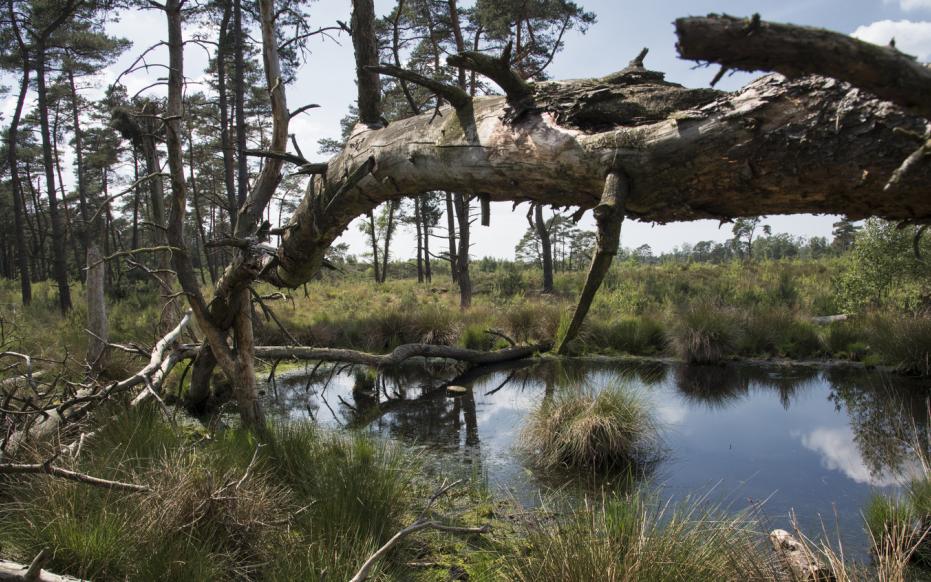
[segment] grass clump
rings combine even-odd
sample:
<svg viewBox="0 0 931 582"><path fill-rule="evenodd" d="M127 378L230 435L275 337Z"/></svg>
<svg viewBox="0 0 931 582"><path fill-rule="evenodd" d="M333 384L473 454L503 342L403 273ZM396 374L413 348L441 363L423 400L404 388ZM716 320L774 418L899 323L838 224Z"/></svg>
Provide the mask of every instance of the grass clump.
<svg viewBox="0 0 931 582"><path fill-rule="evenodd" d="M759 542L758 525L745 515L731 516L714 507L706 507L700 502L688 502L673 506L660 504L641 493L634 493L623 497L609 496L594 504L566 513L552 522L537 521L526 528L527 544L524 554L512 553L502 559L502 579L521 581L560 580L569 581L680 581L777 580L777 575L767 563L768 549Z"/></svg>
<svg viewBox="0 0 931 582"><path fill-rule="evenodd" d="M737 327L733 317L723 309L707 304L700 304L680 310L670 330L669 343L677 356L690 363L717 363L736 351L737 341Z"/></svg>
<svg viewBox="0 0 931 582"><path fill-rule="evenodd" d="M657 450L657 429L646 400L638 393L624 386L614 385L598 392L562 390L531 412L520 434L519 445L535 468L546 471L567 470L598 474L611 473L620 470L642 468L654 458Z"/></svg>
<svg viewBox="0 0 931 582"><path fill-rule="evenodd" d="M147 484L151 492L127 494L42 476L21 476L4 484L0 498L0 543L6 557L28 563L43 547L53 551L49 570L93 579L176 580L315 580L348 579L369 555L409 521L409 515L424 493L414 479L416 462L394 446L359 435L342 435L321 431L310 426L285 423L270 425L270 437L259 447L250 432L231 428L201 440L167 424L156 409L127 412L104 426L75 461L57 461L78 471L106 478ZM406 548L402 548L380 568L382 577L404 559Z"/></svg>
<svg viewBox="0 0 931 582"><path fill-rule="evenodd" d="M931 317L925 316L916 317L873 317L870 334L870 345L886 364L893 366L901 373L920 376L931 376Z"/></svg>
<svg viewBox="0 0 931 582"><path fill-rule="evenodd" d="M665 349L666 339L663 326L658 319L645 315L636 317L623 317L615 320L603 321L594 321L590 323L586 339L586 344L594 344L592 351L603 352L607 350L634 355L653 355L661 352Z"/></svg>
<svg viewBox="0 0 931 582"><path fill-rule="evenodd" d="M931 480L925 477L911 481L903 496L895 497L877 494L872 497L864 512L866 527L872 541L874 553L879 561L898 561L919 566L924 569L931 567Z"/></svg>

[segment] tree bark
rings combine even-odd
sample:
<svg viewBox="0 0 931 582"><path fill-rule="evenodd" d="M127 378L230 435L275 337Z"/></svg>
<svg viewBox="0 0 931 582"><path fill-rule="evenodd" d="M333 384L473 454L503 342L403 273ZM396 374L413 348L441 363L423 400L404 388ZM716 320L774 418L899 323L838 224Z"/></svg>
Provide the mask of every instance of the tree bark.
<svg viewBox="0 0 931 582"><path fill-rule="evenodd" d="M472 294L472 285L469 268L470 234L470 201L469 196L460 192L454 194L456 215L459 229L459 236L457 258L457 280L460 291L460 309L467 309L471 306Z"/></svg>
<svg viewBox="0 0 931 582"><path fill-rule="evenodd" d="M231 227L235 227L235 222L238 208L237 199L233 150L230 135L228 96L226 73L226 54L228 49L229 35L229 23L231 16L231 7L230 0L226 0L223 5L223 14L220 26L216 56L217 62L217 81L218 105L220 116L220 139L223 152L224 182L227 197L228 215Z"/></svg>
<svg viewBox="0 0 931 582"><path fill-rule="evenodd" d="M19 176L17 151L18 145L18 131L27 92L28 94L30 72L28 52L24 43L16 20L13 0L8 0L8 6L11 22L21 51L22 67L22 79L19 93L8 131L8 148L7 152L13 198L17 264L19 269L22 301L24 305L30 305L32 296L28 254L26 242L24 213L25 209L22 183Z"/></svg>
<svg viewBox="0 0 931 582"><path fill-rule="evenodd" d="M86 258L88 268L86 276L87 325L92 334L88 346L87 360L93 370L98 371L105 369L108 364L108 343L109 337L107 312L105 294L106 264L100 251L96 238L90 238L88 242Z"/></svg>
<svg viewBox="0 0 931 582"><path fill-rule="evenodd" d="M379 127L383 125L381 111L380 95L381 91L379 74L370 67L378 65L378 54L377 37L375 31L375 12L373 0L352 0L351 30L356 62L356 75L358 90L358 100L359 118L362 123L371 127Z"/></svg>
<svg viewBox="0 0 931 582"><path fill-rule="evenodd" d="M375 367L387 367L394 366L414 357L437 358L446 358L477 365L484 365L512 361L527 358L536 353L548 351L553 344L546 342L535 345L514 347L493 351L485 351L463 348L430 344L406 344L398 347L388 354L374 354L345 349L332 348L319 348L295 346L260 346L256 348L256 355L270 359L293 359L350 363Z"/></svg>
<svg viewBox="0 0 931 582"><path fill-rule="evenodd" d="M91 333L86 360L94 371L104 370L108 364L108 344L109 340L106 298L105 300L107 266L100 251L100 234L107 235L100 215L92 222L92 210L89 206L83 156L83 133L81 126L77 92L73 72L70 68L67 72L68 84L71 93L72 119L74 138L74 146L81 225L79 232L85 248L85 263L87 268L85 284L88 329Z"/></svg>
<svg viewBox="0 0 931 582"><path fill-rule="evenodd" d="M416 266L418 283L424 283L423 255L423 232L420 208L420 202L421 198L415 198L413 202L414 204L414 217L416 240Z"/></svg>
<svg viewBox="0 0 931 582"><path fill-rule="evenodd" d="M43 160L45 170L46 190L49 201L49 211L52 233L53 271L59 294L59 308L63 314L71 310L72 305L65 253L65 240L66 234L63 223L56 190L55 171L49 122L48 98L46 85L45 56L44 38L34 46L37 86L37 97L39 112Z"/></svg>
<svg viewBox="0 0 931 582"><path fill-rule="evenodd" d="M373 210L369 210L368 214L369 228L369 236L372 249L372 261L374 273L374 279L377 284L381 282L379 253L378 250L378 242L376 236L376 230L374 214Z"/></svg>
<svg viewBox="0 0 931 582"><path fill-rule="evenodd" d="M238 168L237 191L237 208L243 205L246 199L248 188L248 161L245 153L246 147L246 125L244 104L245 100L244 71L245 67L244 58L244 32L242 22L241 0L232 0L233 4L234 50L234 103L236 123L237 158Z"/></svg>
<svg viewBox="0 0 931 582"><path fill-rule="evenodd" d="M382 258L381 280L382 284L386 281L390 257L390 245L395 226L394 221L395 213L399 205L398 200L394 200L388 203L388 214L386 227L384 235Z"/></svg>
<svg viewBox="0 0 931 582"><path fill-rule="evenodd" d="M447 234L449 250L449 258L451 277L453 283L458 283L458 267L456 235L456 224L455 211L452 192L446 191L445 196L447 227Z"/></svg>
<svg viewBox="0 0 931 582"><path fill-rule="evenodd" d="M253 367L254 353L251 318L250 286L262 268L256 249L251 244L241 249L226 270L217 285L214 298L208 307L201 292L185 242L184 221L186 210L186 189L180 132L183 86L183 45L181 21L181 0L168 0L164 6L168 27L169 68L167 114L165 119L167 148L172 190L171 205L167 230L169 243L178 249L173 254L175 270L199 326L214 357L233 387L244 425L257 431L260 435L264 433L264 419L258 399ZM259 5L265 75L270 98L273 121L269 151L282 153L286 152L288 133L288 112L281 71L274 25L275 12L272 0L260 0ZM254 241L262 215L281 178L282 161L279 156L267 159L244 204L240 206L233 235L237 239ZM226 341L231 330L237 343L232 350ZM209 370L200 370L205 377Z"/></svg>
<svg viewBox="0 0 931 582"><path fill-rule="evenodd" d="M620 241L620 231L624 217L625 203L630 191L630 184L626 176L619 171L612 171L607 175L600 203L593 210L597 227L596 248L591 265L570 322L561 337L557 339L557 353L565 354L570 343L576 338L593 300L616 255Z"/></svg>
<svg viewBox="0 0 931 582"><path fill-rule="evenodd" d="M931 118L931 68L891 46L881 46L863 41L848 35L821 29L760 21L759 15L746 19L729 16L712 15L676 19L675 24L678 39L677 48L682 59L717 62L727 69L775 71L792 78L813 74L822 75L847 82L897 104L916 115Z"/></svg>
<svg viewBox="0 0 931 582"><path fill-rule="evenodd" d="M423 224L423 247L424 269L425 282L432 282L432 276L431 259L429 241L431 235L429 221L427 218L427 214L425 211L426 201L425 196L421 196L418 201L420 208L421 219Z"/></svg>
<svg viewBox="0 0 931 582"><path fill-rule="evenodd" d="M913 220L931 217L931 201L923 187L931 175L929 166L916 167L894 197L881 194L887 179L914 147L912 140L894 128L923 132L924 122L833 79L814 77L791 80L767 75L734 94L707 89L688 89L663 81L661 74L635 67L604 79L533 84L535 108L509 123L510 108L503 97L477 97L467 109L444 108L442 118L431 123L432 113L404 119L378 130L356 128L345 150L329 162L328 176L348 176L373 159L375 168L347 190L318 191L302 200L278 251L276 270L267 272L272 282L295 287L317 271L326 248L352 219L386 200L440 190L489 194L492 200L529 200L560 206L594 207L599 202L605 174L612 168L621 167L632 184L626 207L628 218L658 222L796 213L843 213L855 218L870 216ZM325 198L338 191L338 204Z"/></svg>
<svg viewBox="0 0 931 582"><path fill-rule="evenodd" d="M534 207L534 225L541 243L541 254L543 274L543 285L542 292L546 294L553 292L553 265L552 248L550 236L543 218L542 205L536 204Z"/></svg>

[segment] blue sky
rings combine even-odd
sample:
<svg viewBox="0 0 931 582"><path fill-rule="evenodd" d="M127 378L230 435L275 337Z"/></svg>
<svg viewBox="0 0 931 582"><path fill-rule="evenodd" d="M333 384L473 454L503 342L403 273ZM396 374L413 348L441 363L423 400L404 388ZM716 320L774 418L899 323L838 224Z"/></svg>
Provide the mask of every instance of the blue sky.
<svg viewBox="0 0 931 582"><path fill-rule="evenodd" d="M555 58L549 72L555 78L599 77L623 67L644 45L650 49L645 65L649 68L666 72L668 79L689 86L707 86L715 70L694 68L694 63L677 59L672 21L677 17L715 12L746 16L758 11L764 19L823 27L885 45L893 35L899 48L924 60L931 60L931 0L819 0L797 1L678 0L647 3L622 0L576 0L599 19L585 35L570 33L564 51ZM307 153L315 151L318 138L338 136L338 123L355 97L354 71L351 41L344 35L336 41L320 37L312 43L312 54L287 92L291 109L309 102L323 106L293 120L291 129ZM728 224L720 228L715 220L657 226L629 221L624 226L621 243L628 248L648 243L657 251L665 251L684 242L694 243L700 240L724 240L731 234ZM491 227L474 226L472 256L512 257L514 246L526 228L525 208L512 213L510 204L494 204ZM110 25L112 32L131 39L136 45L117 64L102 72L97 82L107 84L143 50L164 37L164 16L156 10L127 13ZM767 219L775 231L804 236L829 236L835 217L802 215ZM313 25L326 25L349 18L350 0L319 0L310 7ZM193 79L202 78L207 59L202 49L191 45L186 52L186 74ZM414 247L413 232L401 232L395 256L411 256ZM353 225L343 237L357 254L366 248L361 234ZM739 74L723 78L718 88L736 89L754 76ZM139 73L129 80L130 93L151 83L151 79ZM378 14L386 14L393 4L392 0L375 0ZM582 225L592 226L591 216L586 216ZM164 53L156 52L152 59L165 58ZM187 35L197 32L189 27Z"/></svg>

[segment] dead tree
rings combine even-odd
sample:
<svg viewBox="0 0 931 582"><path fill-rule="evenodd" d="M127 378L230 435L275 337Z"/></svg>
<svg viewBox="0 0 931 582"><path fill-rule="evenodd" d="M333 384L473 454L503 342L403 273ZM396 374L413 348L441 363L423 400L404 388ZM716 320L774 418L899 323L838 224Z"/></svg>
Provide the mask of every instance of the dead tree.
<svg viewBox="0 0 931 582"><path fill-rule="evenodd" d="M765 76L733 94L711 89L690 89L665 81L663 74L643 67L644 51L622 70L602 78L563 82L528 83L507 66L507 53L496 59L476 52L450 57L449 63L487 76L505 91L504 97L470 97L457 87L419 79L417 75L381 65L377 70L427 87L453 105L377 128L362 123L355 128L344 151L329 162L327 179L307 195L293 215L280 248L262 275L279 286L298 286L318 271L327 248L354 218L388 200L439 190L488 195L489 200L519 200L596 210L600 243L569 334L559 344L572 339L617 248L616 231L623 217L656 222L808 212L843 213L853 217L880 216L891 219L920 220L931 218L931 200L922 189L930 169L918 166L892 197L881 193L890 176L915 147L912 135L924 135L925 120L833 78ZM842 37L844 42L865 44L843 35L802 29L803 33ZM688 42L687 20L679 22L682 51ZM745 27L761 27L752 20L742 21Z"/></svg>
<svg viewBox="0 0 931 582"><path fill-rule="evenodd" d="M924 190L931 168L914 162L891 196L882 191L892 175L915 149L914 136L924 139L927 122L907 99L900 108L833 78L765 76L733 94L711 89L687 89L644 67L645 50L625 68L602 78L562 82L528 83L509 67L509 48L498 58L473 51L451 56L449 64L490 78L506 95L473 98L460 89L375 63L371 45L372 0L354 0L353 32L359 75L360 120L343 149L325 168L326 180L316 180L284 230L282 243L273 256L265 256L254 236L261 214L278 182L284 161L307 161L286 153L288 115L276 51L272 2L260 2L264 58L274 126L266 163L239 215L233 241L239 254L223 275L209 307L202 298L187 251L174 252L175 268L205 339L193 378L205 379L218 363L232 383L244 423L260 427L262 418L255 390L249 287L257 277L291 288L305 282L321 268L326 250L354 219L385 202L433 191L451 191L488 200L519 200L595 211L599 245L570 327L557 345L565 346L577 331L617 248L620 225L624 218L656 222L808 212L843 213L854 218L872 216L914 221L931 219L931 199ZM179 134L180 102L183 69L178 0L164 6L169 19L169 105L165 120L172 188L168 244L184 250L182 227L186 198ZM386 125L378 107L378 72L424 85L451 105ZM770 29L756 18L740 22L742 34L752 37ZM689 19L679 22L681 51L703 35L688 33ZM829 37L833 33L791 28L791 35ZM861 43L840 34L844 43ZM191 391L203 396L202 384Z"/></svg>

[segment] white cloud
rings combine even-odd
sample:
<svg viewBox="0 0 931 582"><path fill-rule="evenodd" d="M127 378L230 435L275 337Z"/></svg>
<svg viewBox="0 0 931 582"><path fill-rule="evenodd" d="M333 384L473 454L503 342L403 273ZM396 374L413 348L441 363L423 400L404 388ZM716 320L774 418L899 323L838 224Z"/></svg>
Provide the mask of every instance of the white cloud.
<svg viewBox="0 0 931 582"><path fill-rule="evenodd" d="M904 11L914 11L931 9L931 0L898 0L899 7ZM895 0L885 0L885 4L895 3Z"/></svg>
<svg viewBox="0 0 931 582"><path fill-rule="evenodd" d="M879 45L888 45L889 41L894 38L896 42L896 47L901 51L915 56L922 61L931 60L931 22L902 20L897 21L887 20L880 20L867 25L858 27L852 34L856 38ZM931 0L902 0L903 4L907 2L911 4L920 4L931 7Z"/></svg>
<svg viewBox="0 0 931 582"><path fill-rule="evenodd" d="M817 428L807 434L796 434L804 447L819 454L823 466L828 469L841 471L850 479L856 482L876 486L887 486L896 484L901 481L893 476L879 475L873 475L866 466L854 441L853 435L848 426L844 428Z"/></svg>

